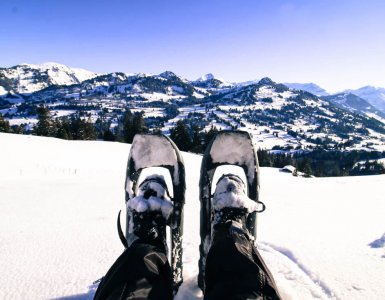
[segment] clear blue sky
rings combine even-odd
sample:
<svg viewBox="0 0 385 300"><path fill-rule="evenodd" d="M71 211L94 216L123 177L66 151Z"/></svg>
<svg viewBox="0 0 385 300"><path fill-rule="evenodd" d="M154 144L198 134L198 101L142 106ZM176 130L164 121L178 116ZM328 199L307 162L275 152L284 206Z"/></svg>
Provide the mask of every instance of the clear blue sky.
<svg viewBox="0 0 385 300"><path fill-rule="evenodd" d="M229 81L245 81L268 76L278 82L314 82L331 91L360 87L366 85L385 86L385 0L375 0L297 0L293 1L265 0L120 0L0 0L0 66L7 67L22 63L39 63L51 61L100 73L119 71L130 73L159 73L165 70L170 70L189 79L194 79L208 72Z"/></svg>

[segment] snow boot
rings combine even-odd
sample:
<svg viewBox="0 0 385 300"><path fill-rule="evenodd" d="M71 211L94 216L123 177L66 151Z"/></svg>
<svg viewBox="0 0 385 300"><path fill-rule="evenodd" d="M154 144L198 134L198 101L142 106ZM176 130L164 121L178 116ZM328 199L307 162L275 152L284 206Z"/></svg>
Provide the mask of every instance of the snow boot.
<svg viewBox="0 0 385 300"><path fill-rule="evenodd" d="M127 201L127 210L130 215L132 230L132 236L136 236L129 245L123 234L118 220L118 227L119 235L126 249L115 262L101 281L94 297L95 300L108 299L163 299L168 300L173 298L173 284L171 267L167 257L166 225L173 208L163 176L159 175L153 175L144 179L138 188L137 195L133 198Z"/></svg>
<svg viewBox="0 0 385 300"><path fill-rule="evenodd" d="M225 174L218 180L214 195L212 199L213 215L212 225L216 228L216 225L222 225L230 222L234 222L236 223L247 232L246 222L248 214L258 209L257 203L247 197L245 184L239 176L232 174Z"/></svg>
<svg viewBox="0 0 385 300"><path fill-rule="evenodd" d="M183 159L176 145L166 136L159 134L136 134L133 140L127 165L125 186L126 216L126 230L124 235L120 229L119 235L126 248L131 246L138 239L144 239L168 240L174 292L175 294L183 281L182 259L183 251L182 245L183 233L183 211L186 185L185 178L185 171ZM153 168L160 168L170 175L169 187L173 197L169 195L163 178L159 179L158 175L151 176L143 181L140 180L145 173Z"/></svg>
<svg viewBox="0 0 385 300"><path fill-rule="evenodd" d="M167 222L172 212L173 207L166 183L162 175L156 175L156 174L147 177L139 186L137 196L127 201L127 209L132 216L132 233L142 242L152 244L156 241L162 243L167 253L166 230Z"/></svg>
<svg viewBox="0 0 385 300"><path fill-rule="evenodd" d="M274 280L266 265L265 265L254 244L254 237L249 231L246 224L249 214L257 210L257 203L247 197L244 183L239 176L231 174L225 174L218 181L215 192L212 198L213 215L212 226L213 226L211 242L206 261L205 283L204 300L217 299L280 299Z"/></svg>
<svg viewBox="0 0 385 300"><path fill-rule="evenodd" d="M248 215L258 209L257 203L247 197L245 184L239 176L232 174L225 174L218 180L212 200L213 213L212 227L213 225L211 244L215 243L215 241L229 234L233 236L237 239L242 235L249 243L253 243L254 238L250 233L246 225L247 221Z"/></svg>
<svg viewBox="0 0 385 300"><path fill-rule="evenodd" d="M215 223L226 223L226 219L233 219L247 228L248 233L252 235L255 240L257 236L257 213L261 212L265 209L265 205L259 200L259 168L258 159L253 142L252 136L248 132L242 131L221 131L212 139L206 149L202 159L200 178L199 184L200 190L199 196L201 205L200 218L200 252L198 282L199 287L204 291L205 289L205 263L212 239ZM244 175L244 185L238 176L228 174L218 182L218 187L215 186L214 177L218 168L223 166L232 168L235 167L243 169ZM245 207L239 204L247 201L241 201L246 199L246 195L249 200L254 202L259 208L253 212L249 212L248 205ZM217 201L213 201L213 197L212 192L213 188L217 188ZM227 188L234 189L236 193L228 193ZM241 193L239 192L246 189L248 193ZM228 197L228 194L232 194L232 199ZM227 205L232 201L234 205Z"/></svg>

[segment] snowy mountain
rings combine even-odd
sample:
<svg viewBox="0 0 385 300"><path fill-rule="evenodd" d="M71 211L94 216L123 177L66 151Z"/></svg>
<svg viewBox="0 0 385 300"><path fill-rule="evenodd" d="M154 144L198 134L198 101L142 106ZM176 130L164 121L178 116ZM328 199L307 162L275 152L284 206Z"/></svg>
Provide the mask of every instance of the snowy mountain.
<svg viewBox="0 0 385 300"><path fill-rule="evenodd" d="M80 83L69 86L52 86L37 92L29 96L28 100L34 101L76 99L80 99L85 98L89 99L93 97L101 98L101 97L125 99L130 100L134 99L144 101L169 101L173 99L181 99L191 97L202 98L208 94L207 90L195 87L186 80L169 71L167 71L158 75L142 74L127 75L123 73L113 73L100 75Z"/></svg>
<svg viewBox="0 0 385 300"><path fill-rule="evenodd" d="M0 298L17 300L26 299L92 299L97 285L92 283L105 275L106 271L123 251L116 229L116 218L119 210L125 211L124 184L127 161L130 145L118 143L89 141L66 141L58 139L0 133L1 154L0 159L0 229L1 248L0 257L2 272L8 276L0 276ZM383 192L385 175L329 178L308 178L296 177L272 168L261 168L261 191L259 199L267 205L266 211L258 215L257 232L257 247L275 279L283 300L334 299L366 299L379 300L385 298L385 292L383 288L385 250L384 245L385 226ZM198 199L201 156L182 152L186 167L186 202L184 212L183 263L184 281L175 300L202 300L203 296L197 285L200 234L199 229L200 205Z"/></svg>
<svg viewBox="0 0 385 300"><path fill-rule="evenodd" d="M196 82L202 82L215 79L215 76L211 73L207 73L209 74L206 74L197 79Z"/></svg>
<svg viewBox="0 0 385 300"><path fill-rule="evenodd" d="M285 85L273 82L270 78L262 78L258 83L221 90L202 99L194 106L189 103L187 107L181 107L179 115L165 124L170 126L181 118L191 125L205 126L206 131L212 125L222 129L236 128L248 131L253 134L255 141L261 142L262 148L283 150L312 148L317 145L321 145L327 148L336 148L347 147L351 149L368 149L367 145L376 149L384 149L385 135L385 124L382 119L376 120L365 115L360 115L339 107L308 92L300 90L291 90Z"/></svg>
<svg viewBox="0 0 385 300"><path fill-rule="evenodd" d="M183 120L191 126L197 126L203 130L208 130L212 125L224 129L236 128L246 130L254 134L255 141L264 140L264 148L270 149L275 148L287 150L298 149L311 149L315 147L381 150L385 149L385 119L381 113L361 98L348 94L343 94L323 99L307 91L289 88L268 78L241 84L228 84L209 73L194 81L189 81L170 71L166 71L159 74L127 74L119 72L95 76L86 72L81 72L55 64L49 64L42 67L34 67L23 65L0 70L0 94L0 112L10 120L11 125L22 125L31 128L36 122L36 116L30 114L37 110L32 107L42 103L48 103L55 116L60 117L79 113L88 115L94 123L101 116L116 127L120 117L127 108L135 112L143 111L147 123L150 128L159 127L167 135L178 120ZM41 89L21 96L26 105L13 105L21 101L20 90L31 91L35 89ZM4 97L4 91L14 91L14 95L7 93ZM92 78L81 81L87 75ZM19 78L15 75L19 73L24 75Z"/></svg>
<svg viewBox="0 0 385 300"><path fill-rule="evenodd" d="M376 108L384 113L385 113L385 88L376 87L371 86L367 86L354 90L348 90L344 92L349 92L358 96L366 100L367 101Z"/></svg>
<svg viewBox="0 0 385 300"><path fill-rule="evenodd" d="M158 75L158 77L163 78L167 80L171 80L178 81L186 83L189 81L185 79L183 79L174 73L175 72L169 71L164 71Z"/></svg>
<svg viewBox="0 0 385 300"><path fill-rule="evenodd" d="M209 89L228 88L234 86L234 84L231 84L215 77L213 74L209 73L199 78L195 81L192 81L191 84L197 87L206 88L204 89Z"/></svg>
<svg viewBox="0 0 385 300"><path fill-rule="evenodd" d="M77 68L70 68L64 65L53 63L46 63L38 65L28 64L23 64L8 68L0 68L0 86L2 86L2 92L0 89L0 95L6 92L18 94L30 94L34 92L39 91L50 86L57 85L62 85L66 86L79 83L97 76L95 73Z"/></svg>
<svg viewBox="0 0 385 300"><path fill-rule="evenodd" d="M313 83L283 83L287 86L293 89L299 90L303 90L311 93L318 96L326 96L330 94L324 89L317 85Z"/></svg>
<svg viewBox="0 0 385 300"><path fill-rule="evenodd" d="M222 110L231 112L234 116L242 120L243 123L248 122L260 126L267 126L278 132L282 130L297 138L302 135L304 139L310 141L318 138L326 140L332 139L337 140L347 135L354 136L355 127L359 132L371 128L379 130L385 135L385 128L384 124L373 122L366 116L361 116L354 114L347 114L346 108L354 112L364 107L373 114L377 111L363 100L360 103L355 96L347 96L347 100L337 102L338 107L332 104L331 101L325 101L310 93L299 90L291 90L286 85L278 84L267 78L263 78L256 84L231 89L216 95L209 97L214 103L221 105ZM355 104L355 111L351 108Z"/></svg>
<svg viewBox="0 0 385 300"><path fill-rule="evenodd" d="M385 120L385 113L382 112L369 103L368 101L363 99L352 93L340 93L335 95L325 96L321 98L328 101L333 103L342 108L344 108L352 112L358 113L365 114L371 117L375 117L381 120Z"/></svg>

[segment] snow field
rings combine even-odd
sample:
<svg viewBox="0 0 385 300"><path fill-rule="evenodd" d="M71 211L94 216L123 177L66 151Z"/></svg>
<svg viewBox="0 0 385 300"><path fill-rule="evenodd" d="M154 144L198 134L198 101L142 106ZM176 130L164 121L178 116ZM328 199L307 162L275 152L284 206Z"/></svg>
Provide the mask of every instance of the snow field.
<svg viewBox="0 0 385 300"><path fill-rule="evenodd" d="M66 141L48 138L7 134L0 134L0 234L0 268L5 276L0 276L0 299L92 299L96 286L91 283L104 275L123 249L117 234L116 219L119 209L124 210L124 190L125 170L130 146L126 144L89 141ZM266 211L258 216L258 248L274 276L284 299L384 299L385 295L383 288L385 249L382 240L385 233L384 204L383 198L385 175L376 176L335 178L298 178L271 168L261 168L261 199L267 206ZM196 284L199 253L199 196L198 187L201 156L183 153L186 169L187 186L184 225L184 280L176 299L202 299L202 294Z"/></svg>
<svg viewBox="0 0 385 300"><path fill-rule="evenodd" d="M262 168L261 198L267 205L267 211L260 215L258 229L260 234L258 240L270 246L279 253L288 258L317 285L322 288L323 293L329 298L342 299L382 299L385 293L381 291L382 281L385 275L385 268L383 258L384 249L372 249L368 244L381 237L385 230L385 222L383 216L385 205L383 199L385 176L372 176L328 178L316 178L312 179L298 178L277 172L273 169ZM286 275L278 270L277 281L281 281L280 277L288 279L292 274ZM300 293L294 299L302 298ZM270 264L273 271L276 265ZM293 285L298 287L298 282ZM266 225L270 230L265 229Z"/></svg>

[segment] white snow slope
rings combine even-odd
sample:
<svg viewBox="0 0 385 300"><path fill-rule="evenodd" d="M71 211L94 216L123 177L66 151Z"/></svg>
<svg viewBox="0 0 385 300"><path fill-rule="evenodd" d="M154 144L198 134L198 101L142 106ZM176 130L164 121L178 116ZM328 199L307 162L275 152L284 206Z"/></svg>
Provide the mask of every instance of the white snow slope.
<svg viewBox="0 0 385 300"><path fill-rule="evenodd" d="M0 299L92 299L96 286L91 283L103 275L123 250L116 231L116 219L119 209L124 209L124 189L125 171L129 145L116 143L79 141L70 142L57 139L7 134L0 134L0 289ZM384 175L377 176L334 178L298 178L271 168L261 168L261 200L267 204L267 210L258 218L258 247L276 279L283 299L384 299L385 251L383 239L385 231ZM202 294L195 283L198 269L199 217L198 182L201 156L183 153L186 165L187 183L187 194L184 227L184 280L176 299L202 299Z"/></svg>
<svg viewBox="0 0 385 300"><path fill-rule="evenodd" d="M61 64L51 62L37 65L29 64L24 64L2 70L5 76L16 83L16 87L15 91L18 93L32 93L43 89L51 85L67 85L76 84L85 80L93 78L97 76L97 74L80 68L71 68ZM43 78L39 78L44 74L46 75Z"/></svg>

